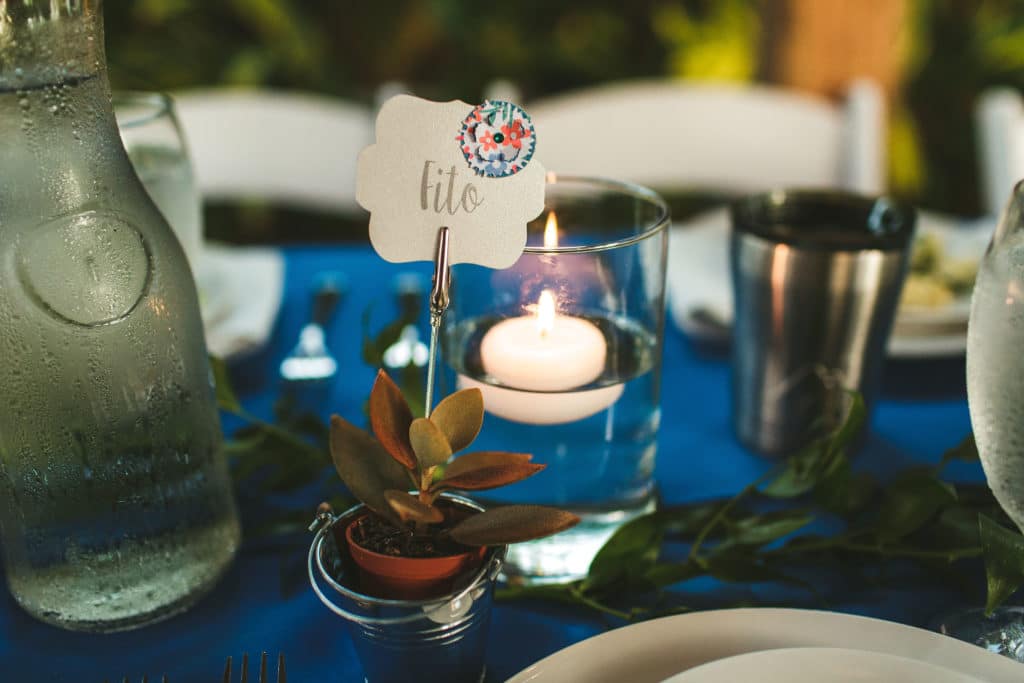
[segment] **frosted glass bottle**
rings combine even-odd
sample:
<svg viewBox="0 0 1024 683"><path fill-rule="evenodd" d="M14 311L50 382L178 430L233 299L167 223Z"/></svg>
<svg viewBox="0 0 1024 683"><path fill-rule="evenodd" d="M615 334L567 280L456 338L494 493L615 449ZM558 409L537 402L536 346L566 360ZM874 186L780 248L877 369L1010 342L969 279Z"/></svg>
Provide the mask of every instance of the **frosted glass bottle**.
<svg viewBox="0 0 1024 683"><path fill-rule="evenodd" d="M94 0L56 2L0 1L0 406L0 526L7 578L13 596L32 615L63 628L92 631L120 630L155 621L185 609L223 574L238 548L240 532L224 456L195 289L183 251L133 171L118 135L106 76L100 3Z"/></svg>

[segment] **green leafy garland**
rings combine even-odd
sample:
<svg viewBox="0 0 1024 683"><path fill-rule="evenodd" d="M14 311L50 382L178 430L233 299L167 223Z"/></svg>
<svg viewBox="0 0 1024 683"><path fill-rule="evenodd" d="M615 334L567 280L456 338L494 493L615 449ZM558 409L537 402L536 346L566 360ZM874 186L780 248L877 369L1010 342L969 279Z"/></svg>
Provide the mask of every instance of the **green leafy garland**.
<svg viewBox="0 0 1024 683"><path fill-rule="evenodd" d="M948 452L936 467L914 467L898 473L884 485L866 473L853 472L845 450L864 422L865 412L862 398L856 394L844 423L829 435L807 446L731 498L669 508L633 520L620 528L600 550L584 579L565 584L507 587L498 593L500 599L539 599L574 605L629 620L688 610L668 588L705 576L724 582L750 584L772 583L798 587L822 600L822 593L809 576L820 576L821 568L869 569L887 561L900 561L927 575L957 569L961 560L983 556L988 576L987 610L995 609L1024 583L1024 536L1005 527L1008 522L985 486L954 485L939 477L951 460L975 461L977 455L972 436ZM680 543L688 548L678 559L662 559L666 543ZM973 574L968 571L960 577L969 586Z"/></svg>
<svg viewBox="0 0 1024 683"><path fill-rule="evenodd" d="M983 558L987 576L987 610L998 607L1024 583L1024 538L1007 519L985 485L954 484L940 477L952 460L972 461L978 458L972 436L945 454L937 466L915 466L896 473L885 482L853 469L846 451L866 418L861 396L853 394L846 420L832 433L810 444L729 498L671 507L635 519L620 528L598 552L585 578L571 583L535 586L510 585L497 593L500 600L529 599L572 605L629 620L688 610L679 600L679 594L668 589L704 576L736 584L779 584L798 588L821 600L825 596L815 581L824 569L835 568L863 583L886 580L871 578L868 572L897 560L926 578L940 573L969 588L977 576L966 559ZM247 414L233 392L223 363L213 360L219 406L248 423L227 444L235 478L250 495L287 493L316 485L310 496L344 509L351 500L337 484L327 449L327 427L315 416L298 414L286 403L278 405L274 424ZM312 515L309 507L274 507L261 503L265 513L255 526L246 527L247 538L292 538L286 549L306 541L301 533ZM370 361L395 340L402 326L397 322L364 343L364 356ZM295 571L282 573L295 581Z"/></svg>

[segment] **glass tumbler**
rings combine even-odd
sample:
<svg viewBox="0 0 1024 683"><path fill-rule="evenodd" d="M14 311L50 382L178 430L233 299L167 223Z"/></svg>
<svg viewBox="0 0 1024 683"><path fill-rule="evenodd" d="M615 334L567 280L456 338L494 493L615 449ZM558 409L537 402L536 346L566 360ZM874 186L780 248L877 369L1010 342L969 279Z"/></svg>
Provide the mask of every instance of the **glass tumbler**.
<svg viewBox="0 0 1024 683"><path fill-rule="evenodd" d="M186 143L170 97L164 93L114 91L113 101L119 132L135 171L151 198L170 225L184 250L194 275L202 249L202 223L201 200L195 181Z"/></svg>
<svg viewBox="0 0 1024 683"><path fill-rule="evenodd" d="M483 391L486 417L474 450L504 450L530 453L547 468L532 478L492 492L485 505L521 503L554 505L577 513L584 519L578 527L556 536L510 547L506 569L508 577L529 582L558 581L584 576L597 550L620 525L655 508L654 464L660 415L659 396L664 316L668 207L656 193L638 186L609 180L549 176L544 213L528 225L527 247L513 267L497 271L467 264L454 268L451 307L446 315L443 352L448 371L446 390L476 386Z"/></svg>

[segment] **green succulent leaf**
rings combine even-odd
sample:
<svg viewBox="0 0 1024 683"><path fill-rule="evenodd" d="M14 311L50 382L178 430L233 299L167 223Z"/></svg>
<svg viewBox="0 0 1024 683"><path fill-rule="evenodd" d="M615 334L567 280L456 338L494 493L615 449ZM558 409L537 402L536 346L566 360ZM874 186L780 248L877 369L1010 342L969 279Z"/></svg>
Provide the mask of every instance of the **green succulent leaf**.
<svg viewBox="0 0 1024 683"><path fill-rule="evenodd" d="M478 435L482 426L484 414L484 406L482 393L478 387L459 391L444 398L434 409L430 416L431 421L446 435L452 451L457 452L469 446Z"/></svg>
<svg viewBox="0 0 1024 683"><path fill-rule="evenodd" d="M450 534L453 539L466 545L481 546L492 546L523 542L559 533L579 523L580 519L574 514L558 509L532 505L516 505L490 509L464 519L451 529Z"/></svg>
<svg viewBox="0 0 1024 683"><path fill-rule="evenodd" d="M447 439L440 429L428 418L418 418L412 421L409 431L409 437L412 448L423 470L446 463L452 454L452 449Z"/></svg>
<svg viewBox="0 0 1024 683"><path fill-rule="evenodd" d="M454 459L447 467L442 478L429 489L433 492L449 489L480 490L496 488L522 480L544 469L546 465L529 462L532 456L528 454L493 451L485 451L466 454Z"/></svg>
<svg viewBox="0 0 1024 683"><path fill-rule="evenodd" d="M989 614L1017 591L1024 582L1024 536L1001 525L985 515L978 515L979 533L984 555L987 580L987 590L986 613Z"/></svg>
<svg viewBox="0 0 1024 683"><path fill-rule="evenodd" d="M420 501L417 497L405 491L394 489L384 491L383 496L393 511L405 522L411 521L429 524L436 524L444 521L444 514L437 508Z"/></svg>
<svg viewBox="0 0 1024 683"><path fill-rule="evenodd" d="M375 512L392 521L397 519L383 493L389 489L402 489L409 484L408 472L369 434L335 414L331 419L330 442L331 455L337 472L353 495Z"/></svg>
<svg viewBox="0 0 1024 683"><path fill-rule="evenodd" d="M411 411L400 389L383 370L379 371L372 389L369 401L370 422L374 433L388 454L408 470L416 470L417 460L409 439L409 431L413 418Z"/></svg>

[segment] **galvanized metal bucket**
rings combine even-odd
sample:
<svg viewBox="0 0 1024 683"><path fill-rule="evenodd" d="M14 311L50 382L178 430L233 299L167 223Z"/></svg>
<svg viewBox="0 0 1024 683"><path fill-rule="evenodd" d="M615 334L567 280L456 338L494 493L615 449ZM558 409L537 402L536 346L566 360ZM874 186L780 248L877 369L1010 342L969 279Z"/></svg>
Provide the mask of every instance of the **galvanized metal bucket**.
<svg viewBox="0 0 1024 683"><path fill-rule="evenodd" d="M507 547L491 548L477 571L459 584L449 595L424 601L388 600L365 595L354 589L356 573L347 552L336 542L350 522L366 508L360 504L337 516L319 515L313 527L317 530L308 554L308 575L314 592L324 605L346 621L368 683L416 682L474 683L482 680L485 672L485 650L495 581L502 568ZM468 499L452 495L444 495L453 502L482 512L481 507ZM320 585L321 581L330 589L326 594Z"/></svg>

